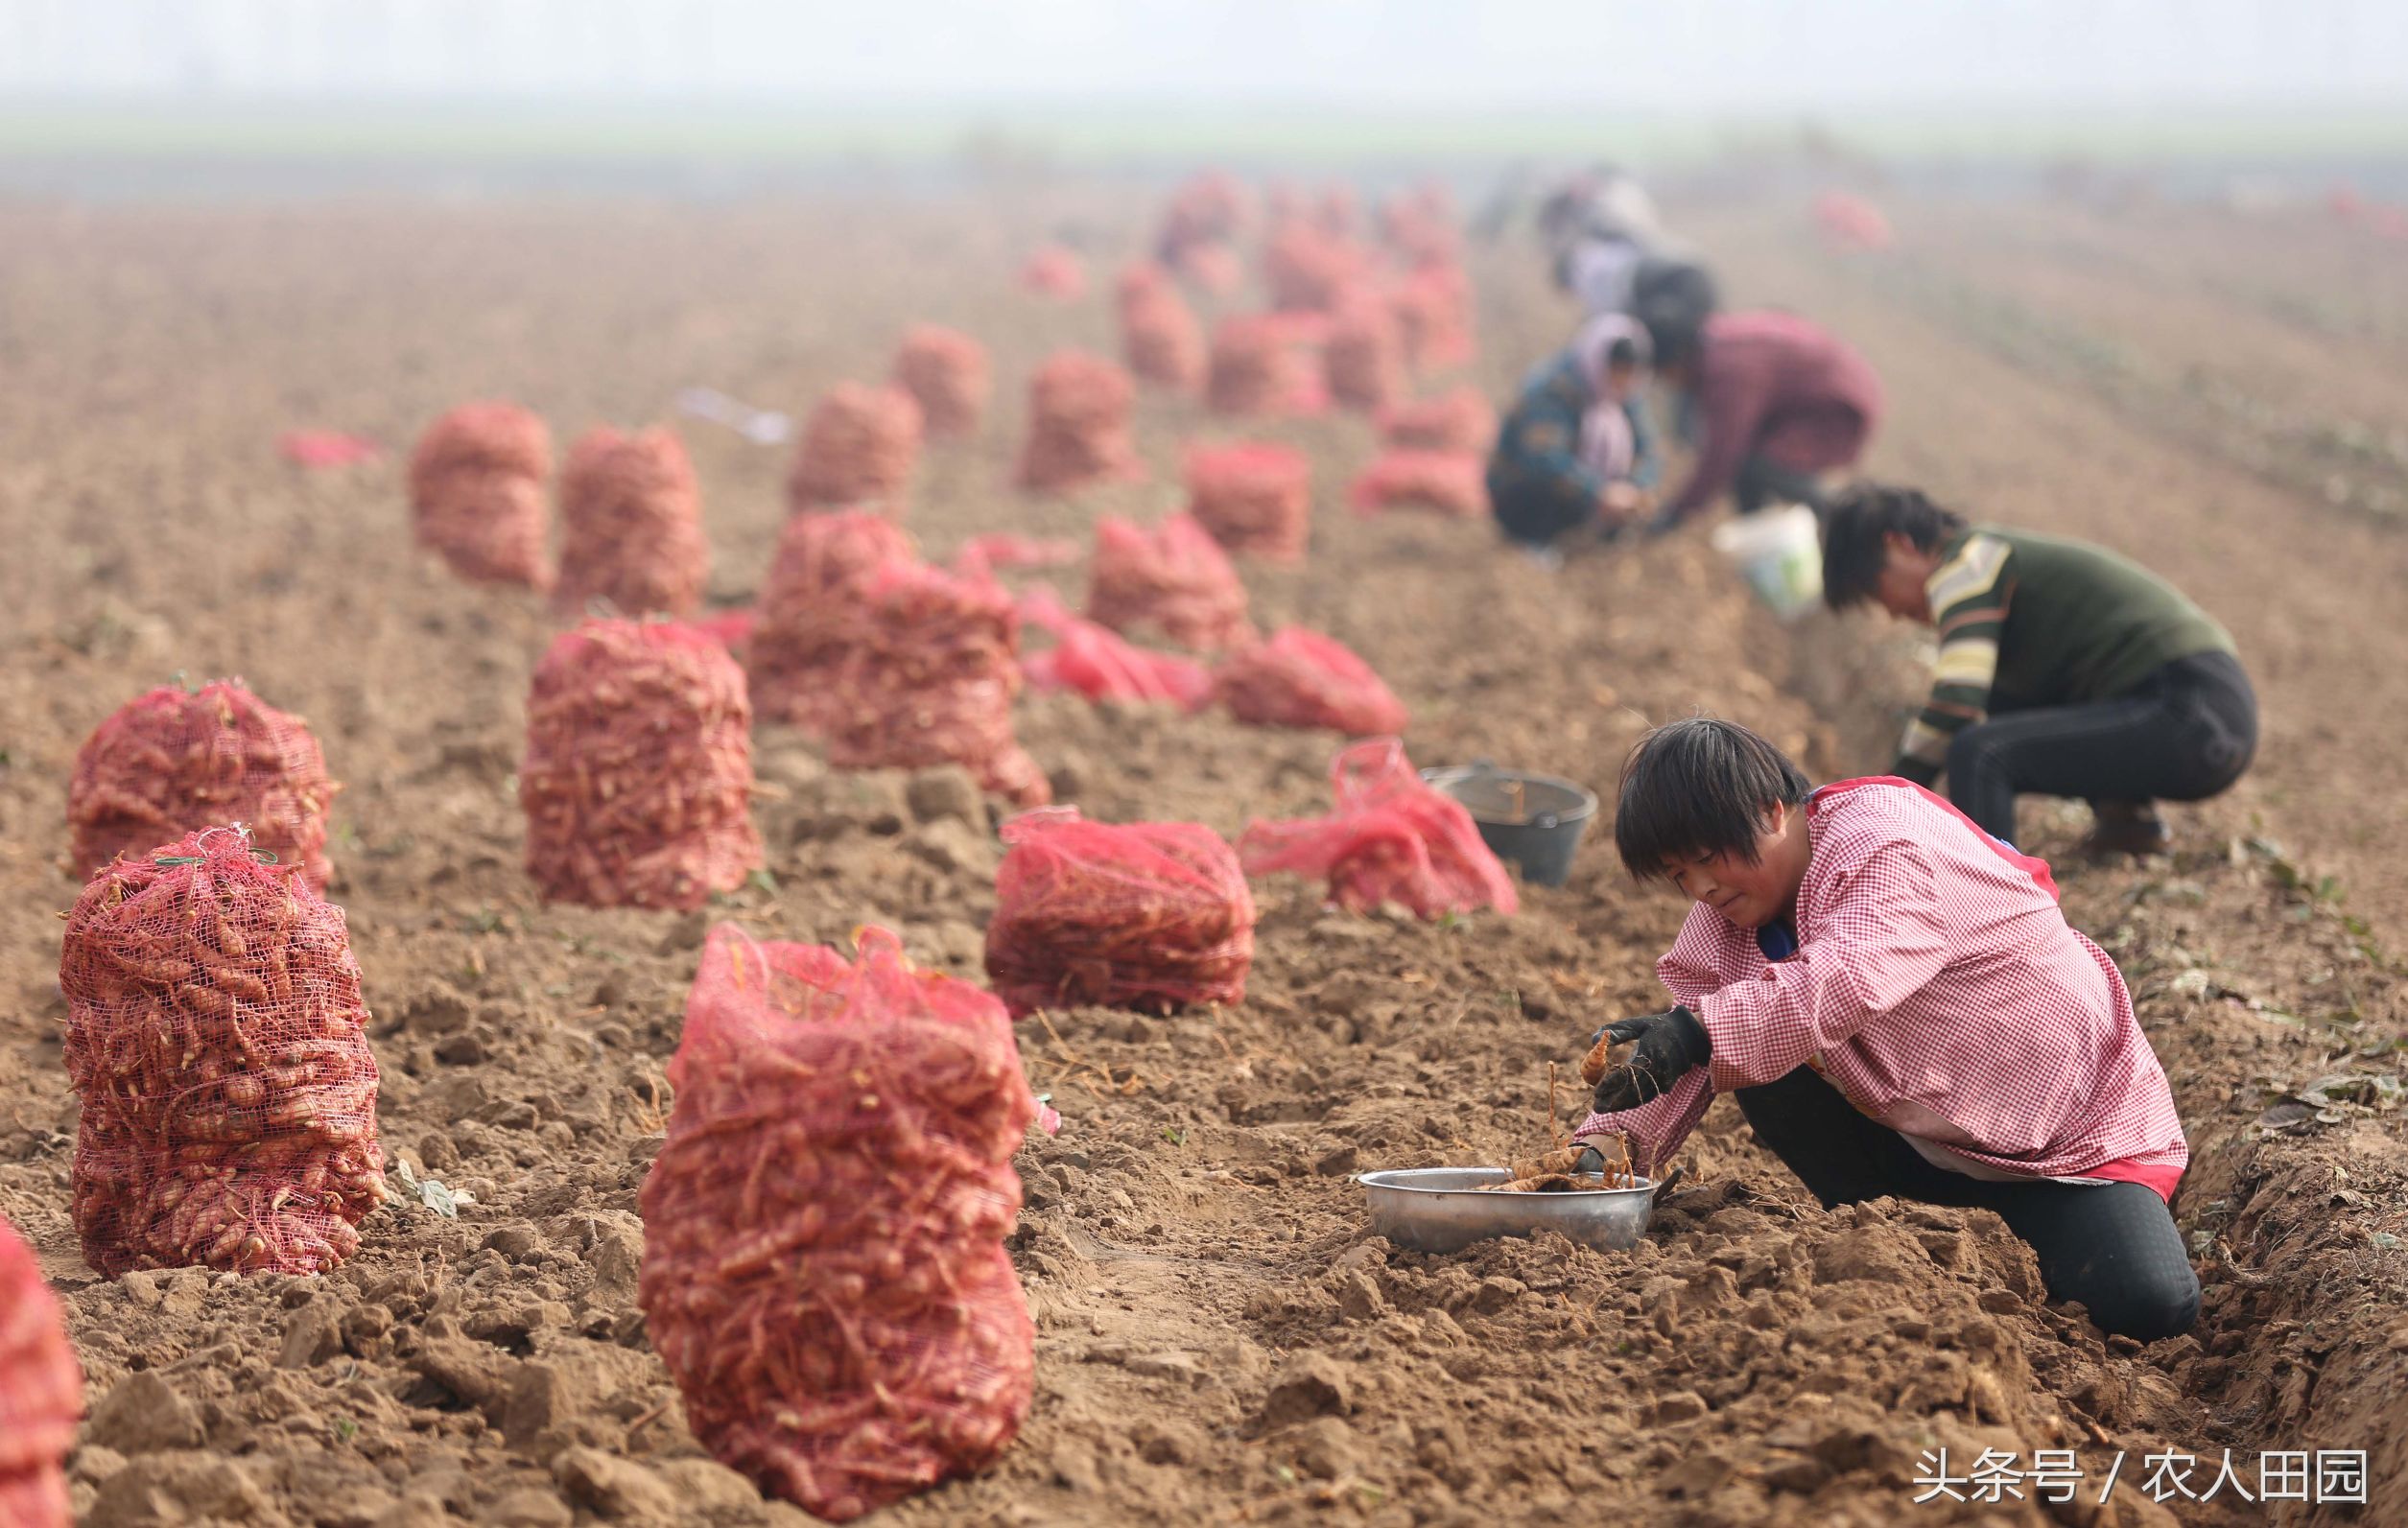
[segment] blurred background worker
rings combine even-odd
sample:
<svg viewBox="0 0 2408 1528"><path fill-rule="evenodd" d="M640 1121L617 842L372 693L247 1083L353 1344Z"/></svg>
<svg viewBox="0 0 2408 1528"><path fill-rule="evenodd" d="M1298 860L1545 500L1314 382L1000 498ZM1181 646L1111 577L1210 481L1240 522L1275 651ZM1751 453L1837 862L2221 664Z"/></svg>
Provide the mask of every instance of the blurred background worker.
<svg viewBox="0 0 2408 1528"><path fill-rule="evenodd" d="M1502 422L1485 480L1494 513L1507 539L1535 551L1553 552L1568 538L1587 529L1613 533L1649 508L1660 471L1653 426L1643 393L1651 343L1644 328L1631 317L1611 314L1590 318L1568 347L1533 369Z"/></svg>
<svg viewBox="0 0 2408 1528"><path fill-rule="evenodd" d="M2080 542L1969 523L1913 490L1864 484L1840 497L1827 517L1824 596L1834 610L1871 600L1894 615L1937 626L1941 642L1929 699L1908 730L1893 773L1927 786L1945 769L1949 798L1985 831L2013 843L2017 795L2034 793L2087 799L2098 819L2086 848L2095 853L2158 851L2170 835L2153 802L2204 800L2229 788L2251 764L2257 737L2256 702L2231 639L2220 624L2164 580L2113 552Z"/></svg>
<svg viewBox="0 0 2408 1528"><path fill-rule="evenodd" d="M1558 187L1540 206L1539 226L1557 286L1575 298L1589 317L1628 314L1654 328L1691 334L1718 305L1717 288L1711 273L1693 251L1665 231L1651 197L1634 177L1609 164L1581 172Z"/></svg>
<svg viewBox="0 0 2408 1528"><path fill-rule="evenodd" d="M1699 454L1690 478L1665 507L1658 528L1666 528L1698 514L1729 491L1742 515L1781 504L1805 504L1822 513L1826 499L1824 477L1854 464L1870 441L1884 404L1880 383L1872 366L1857 351L1816 324L1790 313L1764 310L1714 314L1692 330L1649 320L1658 374L1695 413Z"/></svg>

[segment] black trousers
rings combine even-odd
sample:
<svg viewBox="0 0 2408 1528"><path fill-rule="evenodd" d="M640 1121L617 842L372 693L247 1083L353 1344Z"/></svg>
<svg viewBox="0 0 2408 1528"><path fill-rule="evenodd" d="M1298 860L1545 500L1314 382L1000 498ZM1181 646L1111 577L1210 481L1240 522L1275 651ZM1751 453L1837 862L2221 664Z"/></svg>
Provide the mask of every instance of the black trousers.
<svg viewBox="0 0 2408 1528"><path fill-rule="evenodd" d="M2202 1292L2167 1204L2146 1186L2131 1183L2087 1186L2040 1181L1995 1183L1953 1172L1926 1161L1898 1133L1862 1116L1826 1080L1803 1066L1776 1082L1734 1093L1759 1140L1781 1158L1827 1208L1890 1194L1946 1206L1992 1209L2033 1249L2052 1299L2081 1302L2101 1329L2147 1342L2185 1332L2197 1319Z"/></svg>
<svg viewBox="0 0 2408 1528"><path fill-rule="evenodd" d="M1819 520L1827 514L1826 493L1817 475L1783 465L1759 454L1746 457L1732 483L1736 512L1745 516L1776 505L1802 504L1813 508Z"/></svg>
<svg viewBox="0 0 2408 1528"><path fill-rule="evenodd" d="M2016 796L2028 793L2082 798L2095 803L2139 809L2154 800L2196 801L2219 794L2239 779L2254 756L2258 730L2256 699L2239 661L2229 653L2211 652L2175 660L2153 671L2141 687L2125 696L2087 705L2009 710L1963 730L1952 740L1946 758L1949 799L1986 832L2013 843Z"/></svg>

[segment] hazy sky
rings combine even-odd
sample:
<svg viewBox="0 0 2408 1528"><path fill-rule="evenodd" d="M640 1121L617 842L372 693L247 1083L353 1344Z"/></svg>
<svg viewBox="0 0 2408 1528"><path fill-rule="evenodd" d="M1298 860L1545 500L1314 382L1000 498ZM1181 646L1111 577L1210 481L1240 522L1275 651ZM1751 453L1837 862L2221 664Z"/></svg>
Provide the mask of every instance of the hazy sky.
<svg viewBox="0 0 2408 1528"><path fill-rule="evenodd" d="M2383 0L0 0L0 93L347 97L365 94L696 97L828 108L880 103L1277 102L1365 106L1420 104L1462 109L1846 107L2054 102L2090 106L2218 102L2408 108L2408 2Z"/></svg>

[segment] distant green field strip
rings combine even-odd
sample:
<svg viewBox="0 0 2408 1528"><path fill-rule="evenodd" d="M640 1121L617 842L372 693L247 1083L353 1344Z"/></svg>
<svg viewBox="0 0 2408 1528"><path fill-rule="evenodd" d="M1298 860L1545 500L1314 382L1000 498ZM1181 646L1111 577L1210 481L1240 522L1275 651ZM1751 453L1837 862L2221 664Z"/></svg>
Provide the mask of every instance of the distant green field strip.
<svg viewBox="0 0 2408 1528"><path fill-rule="evenodd" d="M171 109L0 103L0 156L441 160L722 158L801 163L868 156L928 163L981 147L1074 164L1216 155L1338 161L1408 156L1446 160L1601 153L1655 164L1688 162L1732 151L1794 147L1807 116L1771 114L1745 120L1638 118L1561 110L1463 111L1146 108L842 111L711 106L500 106L490 104L370 104L352 109L198 105ZM2408 154L2408 110L2290 113L1893 114L1828 117L1815 124L1826 140L1887 158L1987 157L2265 161Z"/></svg>

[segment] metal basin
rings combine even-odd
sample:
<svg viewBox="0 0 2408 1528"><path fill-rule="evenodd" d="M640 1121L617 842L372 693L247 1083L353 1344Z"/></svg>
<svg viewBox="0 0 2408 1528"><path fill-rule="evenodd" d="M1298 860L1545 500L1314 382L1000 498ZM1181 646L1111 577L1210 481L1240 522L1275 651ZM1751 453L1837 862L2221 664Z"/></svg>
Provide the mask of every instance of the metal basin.
<svg viewBox="0 0 2408 1528"><path fill-rule="evenodd" d="M1637 1243L1648 1224L1657 1183L1641 1177L1634 1188L1550 1193L1501 1193L1478 1191L1480 1187L1508 1181L1508 1171L1500 1167L1396 1169L1361 1174L1374 1232L1399 1246L1430 1253L1452 1253L1479 1240L1503 1236L1526 1236L1540 1230L1553 1231L1571 1240L1600 1250L1625 1249Z"/></svg>
<svg viewBox="0 0 2408 1528"><path fill-rule="evenodd" d="M1424 780L1466 808L1484 841L1499 858L1519 865L1529 882L1558 887L1566 882L1577 846L1599 806L1597 795L1573 782L1555 777L1500 768L1484 760L1470 765L1424 769Z"/></svg>

